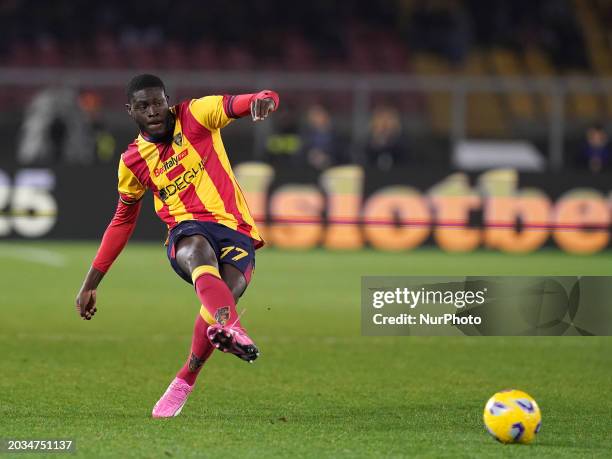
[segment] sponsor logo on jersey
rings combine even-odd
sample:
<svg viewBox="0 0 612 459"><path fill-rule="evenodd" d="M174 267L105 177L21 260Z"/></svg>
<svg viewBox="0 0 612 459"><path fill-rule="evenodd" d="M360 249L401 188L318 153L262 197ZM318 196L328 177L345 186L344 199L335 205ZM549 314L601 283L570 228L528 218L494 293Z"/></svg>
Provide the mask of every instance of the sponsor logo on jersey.
<svg viewBox="0 0 612 459"><path fill-rule="evenodd" d="M185 150L174 156L169 159L170 160L165 161L161 167L155 169L154 172L155 177L159 177L162 174L168 171L179 164L182 159L188 155L188 150ZM176 136L175 139L176 141Z"/></svg>
<svg viewBox="0 0 612 459"><path fill-rule="evenodd" d="M176 178L168 185L159 189L159 196L161 200L165 202L169 198L178 192L187 188L193 181L204 169L204 165L202 160L193 167L187 170Z"/></svg>

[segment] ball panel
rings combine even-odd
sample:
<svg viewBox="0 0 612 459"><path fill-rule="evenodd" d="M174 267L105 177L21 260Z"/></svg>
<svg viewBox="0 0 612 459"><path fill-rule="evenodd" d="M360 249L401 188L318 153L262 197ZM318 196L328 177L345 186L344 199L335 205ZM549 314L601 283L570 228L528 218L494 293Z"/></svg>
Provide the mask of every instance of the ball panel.
<svg viewBox="0 0 612 459"><path fill-rule="evenodd" d="M514 402L522 409L527 413L531 414L535 412L535 408L531 401L528 399L522 398L514 400L516 401Z"/></svg>
<svg viewBox="0 0 612 459"><path fill-rule="evenodd" d="M517 422L511 425L510 434L511 436L513 441L516 442L520 441L525 431L525 427L523 426L522 422Z"/></svg>
<svg viewBox="0 0 612 459"><path fill-rule="evenodd" d="M488 432L497 440L504 443L529 443L533 441L540 428L541 422L541 415L539 407L533 398L523 391L508 389L495 394L488 400L483 413L483 421Z"/></svg>

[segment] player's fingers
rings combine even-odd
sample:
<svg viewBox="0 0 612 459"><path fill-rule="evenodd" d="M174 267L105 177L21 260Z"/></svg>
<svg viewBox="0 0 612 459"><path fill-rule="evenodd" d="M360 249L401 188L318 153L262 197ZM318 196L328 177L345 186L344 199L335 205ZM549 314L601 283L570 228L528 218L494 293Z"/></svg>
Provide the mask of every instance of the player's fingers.
<svg viewBox="0 0 612 459"><path fill-rule="evenodd" d="M80 295L78 299L79 311L81 317L84 317L88 310L92 297L91 293L87 292L85 292Z"/></svg>
<svg viewBox="0 0 612 459"><path fill-rule="evenodd" d="M255 105L256 101L252 101L250 105L251 116L253 121L257 120L256 119L255 114Z"/></svg>
<svg viewBox="0 0 612 459"><path fill-rule="evenodd" d="M266 99L264 100L262 100L261 109L261 119L265 119L268 115L270 112L270 100Z"/></svg>
<svg viewBox="0 0 612 459"><path fill-rule="evenodd" d="M261 114L262 108L261 110L262 105L262 101L259 99L258 98L255 102L255 120L253 121L258 121L262 119Z"/></svg>
<svg viewBox="0 0 612 459"><path fill-rule="evenodd" d="M267 100L266 100L264 105L263 103L262 114L262 118L267 118L271 112L273 103L269 100Z"/></svg>
<svg viewBox="0 0 612 459"><path fill-rule="evenodd" d="M96 299L93 293L88 304L88 309L91 311L95 309L96 307Z"/></svg>
<svg viewBox="0 0 612 459"><path fill-rule="evenodd" d="M89 312L91 316L93 316L97 310L96 305L96 294L95 290L91 292L91 295L90 300L88 306L88 312Z"/></svg>

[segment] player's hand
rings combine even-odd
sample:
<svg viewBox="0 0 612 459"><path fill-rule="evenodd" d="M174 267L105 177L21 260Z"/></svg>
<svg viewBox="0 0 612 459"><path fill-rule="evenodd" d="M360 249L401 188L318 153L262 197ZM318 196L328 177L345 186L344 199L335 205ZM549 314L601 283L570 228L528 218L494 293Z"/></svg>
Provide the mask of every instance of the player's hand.
<svg viewBox="0 0 612 459"><path fill-rule="evenodd" d="M91 319L97 311L96 304L96 289L88 290L84 290L82 289L77 296L76 301L76 307L77 311L81 317L85 320L91 320Z"/></svg>
<svg viewBox="0 0 612 459"><path fill-rule="evenodd" d="M275 101L271 98L265 98L263 99L256 99L251 102L250 107L252 120L255 122L263 120L271 114L275 109Z"/></svg>

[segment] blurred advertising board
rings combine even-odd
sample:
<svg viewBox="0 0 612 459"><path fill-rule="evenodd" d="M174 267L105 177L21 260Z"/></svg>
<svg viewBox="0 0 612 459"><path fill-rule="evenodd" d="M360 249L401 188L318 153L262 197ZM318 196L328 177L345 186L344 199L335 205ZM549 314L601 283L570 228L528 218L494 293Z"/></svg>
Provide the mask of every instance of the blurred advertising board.
<svg viewBox="0 0 612 459"><path fill-rule="evenodd" d="M247 162L235 166L235 172L268 245L281 248L302 249L321 247L338 250L352 250L364 247L393 251L402 251L433 244L447 251L467 252L481 248L517 253L534 251L544 246L554 246L571 253L595 253L609 248L612 205L612 175L591 175L585 172L541 173L520 173L511 169L497 169L475 174L432 168L406 168L383 173L352 165L335 167L322 172L300 168L273 168L265 163ZM94 168L70 167L0 170L0 238L39 238L68 240L100 238L112 216L116 201L116 170L108 165ZM166 229L154 214L151 194L146 198L134 239L164 241Z"/></svg>

